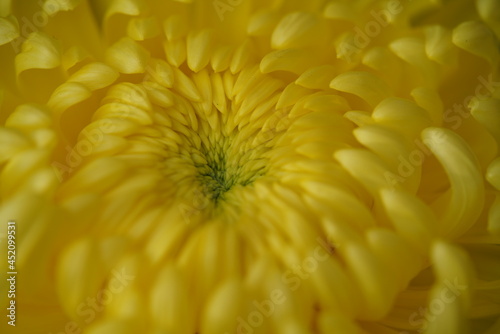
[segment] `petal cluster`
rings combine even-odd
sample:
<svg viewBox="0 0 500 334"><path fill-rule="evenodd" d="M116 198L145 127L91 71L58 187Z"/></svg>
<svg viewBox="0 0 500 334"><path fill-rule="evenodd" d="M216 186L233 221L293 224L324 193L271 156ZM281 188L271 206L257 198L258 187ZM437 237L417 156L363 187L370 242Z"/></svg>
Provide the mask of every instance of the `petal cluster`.
<svg viewBox="0 0 500 334"><path fill-rule="evenodd" d="M425 0L358 1L134 0L33 0L0 2L0 225L14 219L18 227L18 330L23 333L79 332L87 334L116 333L218 334L223 333L367 333L384 334L497 333L500 329L500 153L500 6L496 0L429 1ZM7 305L7 286L0 285L0 300ZM14 333L13 327L2 323L7 333ZM7 264L2 259L0 269L7 273Z"/></svg>

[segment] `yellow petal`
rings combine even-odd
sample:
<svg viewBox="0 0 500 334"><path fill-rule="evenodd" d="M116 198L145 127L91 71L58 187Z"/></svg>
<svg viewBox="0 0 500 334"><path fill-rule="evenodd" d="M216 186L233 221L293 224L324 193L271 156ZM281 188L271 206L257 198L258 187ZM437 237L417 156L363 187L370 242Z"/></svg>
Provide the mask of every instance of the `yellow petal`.
<svg viewBox="0 0 500 334"><path fill-rule="evenodd" d="M285 88L281 94L278 102L275 109L279 109L290 106L296 103L298 100L307 95L309 95L313 92L309 89L307 89L294 83L291 83Z"/></svg>
<svg viewBox="0 0 500 334"><path fill-rule="evenodd" d="M453 237L459 236L469 229L474 223L481 211L484 199L484 187L480 171L477 160L464 140L452 131L446 129L436 128L427 128L422 133L422 139L440 162L447 173L451 187L449 191L432 204L433 209L437 212L440 223L440 229L446 236Z"/></svg>
<svg viewBox="0 0 500 334"><path fill-rule="evenodd" d="M424 41L415 37L406 37L395 40L391 43L389 47L397 56L414 67L416 71L415 74L419 73L427 84L431 86L435 85L438 71L438 67L436 63L432 61L427 57Z"/></svg>
<svg viewBox="0 0 500 334"><path fill-rule="evenodd" d="M408 284L422 269L426 265L424 256L422 256L400 236L394 232L386 229L375 228L368 231L366 237L371 251L376 257L380 259L385 266L386 270L391 272L390 276L393 284L398 291L406 288Z"/></svg>
<svg viewBox="0 0 500 334"><path fill-rule="evenodd" d="M437 91L428 88L422 87L417 87L411 91L411 94L418 106L426 110L433 122L433 126L440 126L443 121L443 108L444 110L443 102Z"/></svg>
<svg viewBox="0 0 500 334"><path fill-rule="evenodd" d="M320 332L322 334L332 333L336 331L343 333L358 334L362 334L362 331L356 323L347 317L336 313L332 313L322 312L319 317L318 321Z"/></svg>
<svg viewBox="0 0 500 334"><path fill-rule="evenodd" d="M489 212L488 219L488 231L492 234L498 236L500 236L500 196L497 195L497 197L491 207Z"/></svg>
<svg viewBox="0 0 500 334"><path fill-rule="evenodd" d="M228 278L228 280L221 283L213 292L207 301L202 314L200 324L200 331L209 334L214 334L234 332L238 326L238 317L245 316L244 300L245 300L244 290L241 281Z"/></svg>
<svg viewBox="0 0 500 334"><path fill-rule="evenodd" d="M69 82L60 86L54 91L49 100L47 104L50 109L55 112L56 117L60 117L62 113L72 106L77 104L91 97L92 93L87 87L82 84L74 82Z"/></svg>
<svg viewBox="0 0 500 334"><path fill-rule="evenodd" d="M499 145L500 145L500 127L497 125L500 124L500 100L493 98L487 98L483 99L473 99L470 104L471 112L472 116L483 125L487 128L489 132L493 135Z"/></svg>
<svg viewBox="0 0 500 334"><path fill-rule="evenodd" d="M487 23L491 29L495 32L497 38L500 37L500 22L498 19L498 14L500 11L500 4L495 0L479 0L476 5L479 14L483 20L483 21Z"/></svg>
<svg viewBox="0 0 500 334"><path fill-rule="evenodd" d="M19 24L16 17L12 15L5 17L0 17L0 46L8 43L19 37L20 33L19 32Z"/></svg>
<svg viewBox="0 0 500 334"><path fill-rule="evenodd" d="M260 68L263 73L269 73L277 71L287 71L298 75L302 74L305 70L317 65L316 56L305 50L301 49L286 49L274 51L268 54L263 58L260 64Z"/></svg>
<svg viewBox="0 0 500 334"><path fill-rule="evenodd" d="M442 65L448 65L455 66L458 62L458 50L452 43L452 32L445 28L441 26L432 26L427 28L426 33L426 41L425 50L428 57Z"/></svg>
<svg viewBox="0 0 500 334"><path fill-rule="evenodd" d="M117 102L127 104L141 109L149 112L152 108L151 103L147 95L146 89L140 85L136 85L128 82L124 82L113 86L109 89L106 96L103 100L103 103Z"/></svg>
<svg viewBox="0 0 500 334"><path fill-rule="evenodd" d="M475 272L473 264L467 253L461 248L446 241L437 240L433 245L431 249L431 258L436 276L436 284L443 286L447 286L451 293L457 295L456 301L460 306L462 313L468 310L471 304L472 292L474 291L475 277Z"/></svg>
<svg viewBox="0 0 500 334"><path fill-rule="evenodd" d="M498 190L500 190L500 158L497 158L493 161L492 161L488 167L486 174L486 180L493 186Z"/></svg>
<svg viewBox="0 0 500 334"><path fill-rule="evenodd" d="M174 76L172 68L165 60L155 59L151 59L150 63L147 69L147 74L146 78L150 78L166 88L172 88L174 83Z"/></svg>
<svg viewBox="0 0 500 334"><path fill-rule="evenodd" d="M389 48L385 47L373 47L366 51L362 59L362 63L375 70L378 72L378 75L385 80L390 84L397 87L404 83L402 78L403 72L403 63Z"/></svg>
<svg viewBox="0 0 500 334"><path fill-rule="evenodd" d="M330 88L340 91L356 95L360 97L373 107L384 99L391 95L390 90L386 83L378 77L368 72L346 72L339 75L332 80L330 84Z"/></svg>
<svg viewBox="0 0 500 334"><path fill-rule="evenodd" d="M147 65L149 60L150 54L147 50L128 37L124 37L107 49L105 57L107 63L120 72L125 74L142 73L146 71Z"/></svg>
<svg viewBox="0 0 500 334"><path fill-rule="evenodd" d="M106 87L110 85L118 78L119 74L112 68L102 63L92 63L83 67L69 78L67 82L77 82L82 84L91 90L95 90L100 89Z"/></svg>
<svg viewBox="0 0 500 334"><path fill-rule="evenodd" d="M136 331L140 330L136 323L130 321L118 320L102 320L91 324L88 328L84 329L86 334L97 334L116 333L131 334L136 333ZM70 326L65 328L71 328Z"/></svg>
<svg viewBox="0 0 500 334"><path fill-rule="evenodd" d="M234 50L234 48L230 46L218 46L214 51L212 55L211 61L211 65L215 72L220 72L225 70L229 68L233 54Z"/></svg>
<svg viewBox="0 0 500 334"><path fill-rule="evenodd" d="M253 56L253 50L254 46L249 38L247 39L235 49L233 56L231 60L230 69L231 73L235 74L239 72L249 63Z"/></svg>
<svg viewBox="0 0 500 334"><path fill-rule="evenodd" d="M18 75L22 72L31 69L49 69L57 67L61 64L61 55L59 42L47 35L41 32L35 32L30 34L23 44L21 53L17 55L15 60L16 72Z"/></svg>
<svg viewBox="0 0 500 334"><path fill-rule="evenodd" d="M0 128L0 142L2 142L2 146L0 148L0 163L6 161L16 154L30 147L32 144L29 139L25 136L19 131L14 129L4 128Z"/></svg>
<svg viewBox="0 0 500 334"><path fill-rule="evenodd" d="M22 189L22 185L30 179L30 175L36 171L48 165L48 158L49 152L43 149L37 149L34 148L25 150L15 155L9 160L0 173L0 190L3 197Z"/></svg>
<svg viewBox="0 0 500 334"><path fill-rule="evenodd" d="M15 111L10 115L6 122L6 126L15 128L20 129L26 129L45 128L51 125L52 121L46 108L33 104L24 104L17 107Z"/></svg>
<svg viewBox="0 0 500 334"><path fill-rule="evenodd" d="M128 36L135 40L140 41L152 38L157 36L160 32L160 26L157 17L151 17L149 18L135 18L130 21L127 27L127 32Z"/></svg>
<svg viewBox="0 0 500 334"><path fill-rule="evenodd" d="M81 0L48 0L43 3L43 9L47 14L51 16L55 14L60 11L69 11L73 10L76 6L80 4Z"/></svg>
<svg viewBox="0 0 500 334"><path fill-rule="evenodd" d="M414 196L404 191L398 190L383 189L381 192L381 197L387 213L394 227L400 235L407 239L420 253L424 255L428 254L431 242L436 235L436 231L438 223L435 214L420 200Z"/></svg>
<svg viewBox="0 0 500 334"><path fill-rule="evenodd" d="M325 89L329 88L330 83L338 72L338 71L334 66L328 65L324 65L309 69L302 74L295 82L298 85L311 89Z"/></svg>
<svg viewBox="0 0 500 334"><path fill-rule="evenodd" d="M179 39L187 34L188 26L186 21L181 15L175 14L170 16L163 22L163 26L164 32L168 40L174 40Z"/></svg>
<svg viewBox="0 0 500 334"><path fill-rule="evenodd" d="M255 14L251 17L247 26L247 32L249 36L256 36L271 35L275 27L279 21L279 16L276 12L264 10Z"/></svg>
<svg viewBox="0 0 500 334"><path fill-rule="evenodd" d="M159 273L154 284L151 289L150 294L150 311L155 322L163 330L169 332L183 334L188 334L194 332L194 315L188 288L185 279L180 271L172 265L166 265Z"/></svg>
<svg viewBox="0 0 500 334"><path fill-rule="evenodd" d="M143 85L152 104L155 104L164 108L167 108L174 105L174 98L173 93L169 90L163 87L158 84L152 83L144 83Z"/></svg>
<svg viewBox="0 0 500 334"><path fill-rule="evenodd" d="M379 319L387 314L396 295L396 287L391 283L393 279L390 275L390 273L380 259L367 248L360 245L351 244L346 246L346 260L348 263L349 270L352 274L355 281L359 287L363 296L360 319L373 320Z"/></svg>
<svg viewBox="0 0 500 334"><path fill-rule="evenodd" d="M101 270L96 241L90 238L83 238L72 243L64 251L61 255L57 265L56 272L57 291L63 308L68 315L75 320L79 320L79 315L78 311L81 305L87 301L87 298L96 297L105 275ZM84 276L87 279L76 287L73 282Z"/></svg>
<svg viewBox="0 0 500 334"><path fill-rule="evenodd" d="M168 62L174 66L179 67L186 60L187 54L186 47L186 43L184 39L177 39L170 41L166 40L163 44L164 52L165 52Z"/></svg>
<svg viewBox="0 0 500 334"><path fill-rule="evenodd" d="M372 117L378 124L385 125L404 136L411 139L417 137L423 129L431 125L431 120L427 111L408 100L397 98L388 98L379 103L373 112Z"/></svg>
<svg viewBox="0 0 500 334"><path fill-rule="evenodd" d="M349 174L360 181L367 190L371 193L373 197L378 198L380 189L387 188L399 188L399 184L392 184L390 179L388 179L387 174L390 170L387 164L376 155L370 151L359 149L345 149L335 152L334 157L347 170ZM367 169L371 170L371 173L366 173Z"/></svg>
<svg viewBox="0 0 500 334"><path fill-rule="evenodd" d="M193 81L184 73L180 70L174 67L174 76L176 84L175 89L180 93L190 100L199 102L202 101L201 95Z"/></svg>
<svg viewBox="0 0 500 334"><path fill-rule="evenodd" d="M190 69L191 69L195 72L199 71L206 66L209 62L211 57L212 41L212 31L205 29L201 31L189 34L187 40L187 63Z"/></svg>
<svg viewBox="0 0 500 334"><path fill-rule="evenodd" d="M273 32L271 39L271 46L275 49L284 49L302 47L308 46L313 43L321 43L326 30L323 25L321 19L314 14L302 12L296 12L287 15L283 18L281 20Z"/></svg>
<svg viewBox="0 0 500 334"><path fill-rule="evenodd" d="M482 22L469 21L461 24L453 30L453 43L459 47L469 52L487 60L492 64L497 63L499 55L497 43L498 41L493 32Z"/></svg>
<svg viewBox="0 0 500 334"><path fill-rule="evenodd" d="M83 191L102 191L111 187L117 183L122 178L126 168L123 162L115 158L105 157L93 161L86 165L70 179L62 185L59 191L59 195L61 198L79 194Z"/></svg>

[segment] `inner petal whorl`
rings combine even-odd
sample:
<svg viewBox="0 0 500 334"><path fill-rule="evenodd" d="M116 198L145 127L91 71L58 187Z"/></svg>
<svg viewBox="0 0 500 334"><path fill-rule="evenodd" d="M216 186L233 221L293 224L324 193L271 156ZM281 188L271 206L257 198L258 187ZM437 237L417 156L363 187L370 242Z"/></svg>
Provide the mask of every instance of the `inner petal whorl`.
<svg viewBox="0 0 500 334"><path fill-rule="evenodd" d="M148 168L160 169L166 183L164 187L169 194L169 198L182 198L189 203L201 201L200 211L223 210L222 203L227 201L227 194L236 188L249 186L265 175L272 167L268 157L278 140L287 129L289 109L277 109L276 105L282 88L282 83L273 78L260 74L257 67L238 75L211 73L205 70L201 73L176 74L176 84L173 88L166 87L161 77L162 73L156 73L154 66L149 72L144 81L130 88L130 93L123 94L121 103L129 105L129 109L125 116L136 119L149 115L152 125L146 119L142 123L147 127L130 138L139 145L155 148L142 150L143 157L156 156L157 164L151 164L144 171L144 165L137 171L141 173L148 172ZM260 85L252 86L243 84L247 81L259 81ZM109 95L104 101L116 103ZM110 91L120 90L113 87ZM108 116L102 113L98 117Z"/></svg>

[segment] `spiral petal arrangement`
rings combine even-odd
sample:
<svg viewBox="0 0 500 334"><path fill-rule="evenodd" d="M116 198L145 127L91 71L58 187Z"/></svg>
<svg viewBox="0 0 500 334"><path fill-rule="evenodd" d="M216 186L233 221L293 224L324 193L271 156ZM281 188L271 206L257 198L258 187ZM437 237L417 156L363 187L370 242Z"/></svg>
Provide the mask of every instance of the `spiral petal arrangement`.
<svg viewBox="0 0 500 334"><path fill-rule="evenodd" d="M0 299L5 310L14 299L18 314L1 320L2 333L166 334L293 333L329 334L500 333L500 3L495 0L432 1L428 0L291 0L144 0L0 0L0 241L8 240L7 221L16 222L16 273L15 298L10 284L0 283ZM6 257L0 260L1 275L12 271Z"/></svg>

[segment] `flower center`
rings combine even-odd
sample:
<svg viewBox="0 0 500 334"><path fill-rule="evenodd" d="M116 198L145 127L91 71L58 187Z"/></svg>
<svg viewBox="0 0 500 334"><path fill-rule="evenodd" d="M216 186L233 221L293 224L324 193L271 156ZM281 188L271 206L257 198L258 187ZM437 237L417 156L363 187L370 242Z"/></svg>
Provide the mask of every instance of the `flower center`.
<svg viewBox="0 0 500 334"><path fill-rule="evenodd" d="M178 69L172 69L175 82L169 87L155 78L161 75L154 72L143 82L136 86L147 101L140 103L129 97L127 103L133 109L139 105L146 105L152 121L141 134L136 134L133 139L150 148L142 151L149 157L157 160L158 164L148 164L162 173L164 186L169 198L175 198L206 213L220 212L223 202L232 202L228 194L251 184L266 174L270 167L269 153L285 130L279 123L289 114L275 108L282 86L281 81L260 74L257 67L234 76L229 72L222 74L205 71L185 74ZM255 86L247 86L253 82L257 81ZM267 87L263 90L256 87Z"/></svg>
<svg viewBox="0 0 500 334"><path fill-rule="evenodd" d="M231 168L228 166L227 157L223 147L218 145L214 148L210 148L202 147L202 153L207 163L194 163L198 170L198 178L203 190L204 194L216 203L220 200L224 199L224 194L232 188L238 180L237 169Z"/></svg>
<svg viewBox="0 0 500 334"><path fill-rule="evenodd" d="M215 143L210 147L206 147L202 145L200 153L204 160L200 162L193 161L194 166L197 168L198 178L203 194L217 205L219 201L225 200L225 193L237 185L245 186L250 184L265 173L265 166L261 166L254 169L245 168L245 166L253 162L244 154L238 157L228 155L228 152L231 147L230 140L222 138L221 142Z"/></svg>

